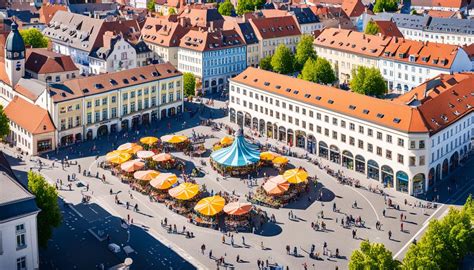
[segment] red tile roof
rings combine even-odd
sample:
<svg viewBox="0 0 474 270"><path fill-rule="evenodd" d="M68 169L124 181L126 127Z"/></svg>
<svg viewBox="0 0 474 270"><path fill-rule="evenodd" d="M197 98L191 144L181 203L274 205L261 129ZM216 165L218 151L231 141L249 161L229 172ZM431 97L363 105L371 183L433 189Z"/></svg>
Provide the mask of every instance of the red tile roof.
<svg viewBox="0 0 474 270"><path fill-rule="evenodd" d="M67 7L63 5L57 5L43 4L39 11L39 20L41 23L48 24L52 19L54 15L58 10L67 11Z"/></svg>
<svg viewBox="0 0 474 270"><path fill-rule="evenodd" d="M395 38L394 37L386 47L382 57L398 61L416 63L420 65L448 69L450 68L459 50L459 47L454 45L425 42L410 40ZM414 61L410 61L410 55L415 57Z"/></svg>
<svg viewBox="0 0 474 270"><path fill-rule="evenodd" d="M468 1L466 0L411 0L411 6L435 7L460 8L466 6Z"/></svg>
<svg viewBox="0 0 474 270"><path fill-rule="evenodd" d="M151 65L131 69L112 73L101 74L99 75L69 80L62 83L54 83L49 85L49 90L54 102L60 102L97 94L132 86L183 75L172 64L168 63Z"/></svg>
<svg viewBox="0 0 474 270"><path fill-rule="evenodd" d="M383 35L393 37L404 38L403 34L401 33L396 24L392 21L374 21L378 27L379 29L379 33Z"/></svg>
<svg viewBox="0 0 474 270"><path fill-rule="evenodd" d="M449 11L433 10L429 10L427 13L428 16L442 18L451 18L455 16L456 15L456 11Z"/></svg>
<svg viewBox="0 0 474 270"><path fill-rule="evenodd" d="M249 20L259 40L266 39L276 38L290 36L297 36L301 35L297 22L293 16L282 16L284 17L262 18L253 18Z"/></svg>
<svg viewBox="0 0 474 270"><path fill-rule="evenodd" d="M451 75L447 74L442 74L422 84L394 100L396 102L409 105L416 106L420 112L429 131L433 134L439 131L460 119L473 111L474 101L474 73L460 73Z"/></svg>
<svg viewBox="0 0 474 270"><path fill-rule="evenodd" d="M184 27L185 22L181 21L180 23L174 21L174 17L169 16L167 17L162 17L158 18L148 17L146 21L144 26L141 31L141 36L145 42L153 43L160 46L171 47L175 47L179 46L181 38L189 31L189 28Z"/></svg>
<svg viewBox="0 0 474 270"><path fill-rule="evenodd" d="M375 123L382 126L405 132L416 133L422 133L428 131L418 110L407 105L363 95L356 93L314 83L292 77L271 72L255 68L249 67L243 72L231 80L238 83L264 90L270 93L329 110Z"/></svg>
<svg viewBox="0 0 474 270"><path fill-rule="evenodd" d="M180 43L180 47L197 51L203 51L220 50L226 48L239 47L245 45L245 43L238 33L234 30L217 30L211 31L195 29L192 29L182 38Z"/></svg>
<svg viewBox="0 0 474 270"><path fill-rule="evenodd" d="M365 12L365 7L361 0L344 0L342 4L342 9L346 14L349 17L358 17Z"/></svg>
<svg viewBox="0 0 474 270"><path fill-rule="evenodd" d="M41 47L36 49L27 49L26 51L27 55L26 59L25 68L26 69L38 74L44 74L65 72L74 71L78 70L78 69L72 60L70 56L64 55L50 51Z"/></svg>
<svg viewBox="0 0 474 270"><path fill-rule="evenodd" d="M392 38L391 37L375 35L368 35L363 33L350 30L333 28L325 28L322 32L314 41L315 45L358 54L374 57L379 57Z"/></svg>
<svg viewBox="0 0 474 270"><path fill-rule="evenodd" d="M55 127L51 118L47 110L31 103L16 95L11 102L7 106L4 111L7 116L9 120L15 123L34 135L39 134L54 132L55 131Z"/></svg>

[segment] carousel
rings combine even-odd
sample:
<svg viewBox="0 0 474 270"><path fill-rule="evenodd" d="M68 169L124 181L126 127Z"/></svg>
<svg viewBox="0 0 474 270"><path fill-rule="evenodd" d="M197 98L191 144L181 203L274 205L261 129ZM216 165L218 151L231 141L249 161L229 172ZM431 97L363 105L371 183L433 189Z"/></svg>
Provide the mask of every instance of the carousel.
<svg viewBox="0 0 474 270"><path fill-rule="evenodd" d="M235 138L230 146L223 148L212 153L210 158L212 167L222 175L227 175L236 176L248 174L256 169L260 160L260 152L257 146L246 141L243 134L243 130L239 129Z"/></svg>

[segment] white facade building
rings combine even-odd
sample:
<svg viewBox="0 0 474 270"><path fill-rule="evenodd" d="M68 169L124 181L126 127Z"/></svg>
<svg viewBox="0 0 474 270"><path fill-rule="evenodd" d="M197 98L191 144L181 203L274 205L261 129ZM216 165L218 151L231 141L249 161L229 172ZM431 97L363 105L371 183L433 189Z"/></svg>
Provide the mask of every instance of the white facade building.
<svg viewBox="0 0 474 270"><path fill-rule="evenodd" d="M0 177L0 186L2 187L0 193L0 269L18 269L22 270L31 269L39 269L38 241L37 234L37 214L40 211L36 205L34 196L30 193L19 183L9 165L3 153L0 153L0 162L1 166Z"/></svg>
<svg viewBox="0 0 474 270"><path fill-rule="evenodd" d="M452 171L471 148L471 130L474 126L472 107L464 106L472 102L472 95L466 96L460 103L457 115L453 113L448 115L451 109L445 96L451 94L447 90L435 97L436 102L427 103L412 96L404 96L391 102L308 82L290 77L252 68L248 69L230 81L230 121L259 132L262 135L282 141L291 146L304 148L309 152L358 172L365 177L379 181L400 191L415 195L422 194L434 183ZM454 76L464 88L455 85L456 91L471 91L474 84L467 90L464 86L474 82L474 74L444 75L438 79L445 82ZM437 92L432 90L439 85L423 85L412 91L421 91L433 95ZM436 168L445 157L450 157L448 170L436 172ZM437 125L427 124L427 117L439 120L446 116L447 122ZM437 141L440 134L449 133L451 129L464 131L456 135L445 135L444 140ZM432 159L432 153L441 147L447 149L436 159ZM431 107L436 103L436 110ZM443 114L443 109L449 111Z"/></svg>

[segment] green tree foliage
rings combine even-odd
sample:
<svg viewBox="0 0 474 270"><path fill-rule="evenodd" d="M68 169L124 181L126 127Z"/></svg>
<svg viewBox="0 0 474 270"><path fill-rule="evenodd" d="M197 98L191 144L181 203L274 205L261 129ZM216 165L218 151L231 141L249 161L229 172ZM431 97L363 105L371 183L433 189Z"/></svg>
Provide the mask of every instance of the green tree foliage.
<svg viewBox="0 0 474 270"><path fill-rule="evenodd" d="M169 8L168 13L170 15L178 14L177 13L175 8L174 8Z"/></svg>
<svg viewBox="0 0 474 270"><path fill-rule="evenodd" d="M376 0L373 10L376 13L385 12L383 11L389 12L393 12L398 10L398 0Z"/></svg>
<svg viewBox="0 0 474 270"><path fill-rule="evenodd" d="M253 12L254 11L262 8L265 3L265 0L239 0L237 4L237 11L236 11L238 15L242 15L249 12Z"/></svg>
<svg viewBox="0 0 474 270"><path fill-rule="evenodd" d="M184 95L189 97L190 96L194 96L195 94L196 80L194 74L186 72L183 76L183 81Z"/></svg>
<svg viewBox="0 0 474 270"><path fill-rule="evenodd" d="M20 30L20 33L24 41L26 46L30 46L34 48L44 48L48 46L48 38L44 37L40 30L39 30L35 28L32 28L28 29Z"/></svg>
<svg viewBox="0 0 474 270"><path fill-rule="evenodd" d="M260 60L259 67L264 70L268 70L271 71L272 69L272 65L271 60L272 62L272 55L271 57L270 55L265 57Z"/></svg>
<svg viewBox="0 0 474 270"><path fill-rule="evenodd" d="M9 126L9 122L8 118L5 113L2 105L0 105L0 139L3 138L8 135L10 130Z"/></svg>
<svg viewBox="0 0 474 270"><path fill-rule="evenodd" d="M147 10L151 12L155 12L155 1L153 0L148 0L147 3L146 8L147 6Z"/></svg>
<svg viewBox="0 0 474 270"><path fill-rule="evenodd" d="M362 94L373 96L379 96L384 94L387 90L387 86L385 81L381 74L379 69L373 67L369 68L360 65L357 69L352 70L352 80L350 81L350 85L353 92L356 92Z"/></svg>
<svg viewBox="0 0 474 270"><path fill-rule="evenodd" d="M399 267L400 263L392 258L392 252L385 248L384 244L378 243L371 243L368 241L363 241L360 245L360 250L354 250L351 256L349 264L349 269L352 270L393 270Z"/></svg>
<svg viewBox="0 0 474 270"><path fill-rule="evenodd" d="M285 46L284 44L280 44L277 48L274 55L272 57L271 63L273 71L277 72L281 74L287 74L293 71L294 63L294 58L292 53L290 49Z"/></svg>
<svg viewBox="0 0 474 270"><path fill-rule="evenodd" d="M28 188L31 193L35 195L37 205L41 210L38 215L37 219L38 229L38 241L40 246L46 248L48 240L51 238L53 228L58 227L61 223L61 214L58 203L58 195L56 189L46 181L44 177L38 173L30 171L28 174Z"/></svg>
<svg viewBox="0 0 474 270"><path fill-rule="evenodd" d="M298 43L296 48L295 61L295 66L296 70L301 70L309 58L316 59L317 56L315 51L313 45L314 38L310 35L303 35Z"/></svg>
<svg viewBox="0 0 474 270"><path fill-rule="evenodd" d="M304 80L322 84L329 84L333 83L336 79L336 77L331 65L327 60L319 56L316 60L309 58L306 62L304 66L300 75L300 78Z"/></svg>
<svg viewBox="0 0 474 270"><path fill-rule="evenodd" d="M403 261L403 268L407 270L410 269L458 269L459 261L470 252L474 251L474 230L472 229L473 211L472 199L470 196L462 209L451 208L446 216L440 220L432 220L429 225L425 234L417 243L411 245Z"/></svg>
<svg viewBox="0 0 474 270"><path fill-rule="evenodd" d="M366 26L365 33L368 34L374 35L378 34L380 30L376 23L372 21L369 21Z"/></svg>
<svg viewBox="0 0 474 270"><path fill-rule="evenodd" d="M219 5L218 11L221 15L226 16L231 16L234 10L234 6L233 5L230 1L231 0L226 0L225 2Z"/></svg>

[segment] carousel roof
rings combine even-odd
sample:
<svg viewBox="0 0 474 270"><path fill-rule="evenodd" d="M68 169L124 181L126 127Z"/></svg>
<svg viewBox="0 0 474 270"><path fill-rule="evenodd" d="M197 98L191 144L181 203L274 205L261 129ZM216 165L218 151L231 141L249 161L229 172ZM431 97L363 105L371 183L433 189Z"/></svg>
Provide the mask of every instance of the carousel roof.
<svg viewBox="0 0 474 270"><path fill-rule="evenodd" d="M246 141L243 135L242 129L239 129L233 143L228 147L218 150L211 154L211 158L217 163L224 166L229 167L240 167L245 166L256 163L260 160L260 152L257 146Z"/></svg>

